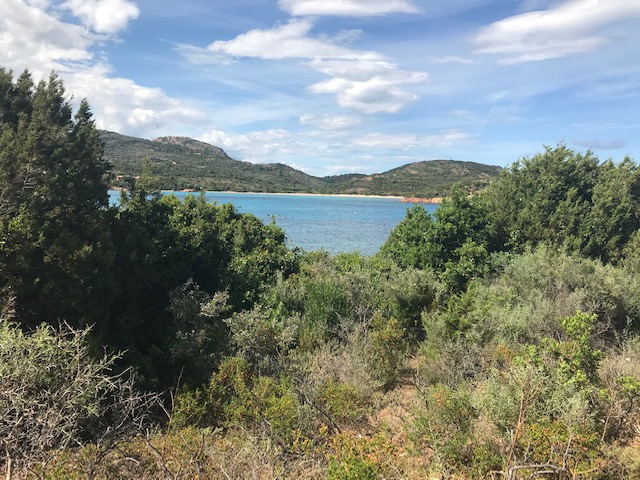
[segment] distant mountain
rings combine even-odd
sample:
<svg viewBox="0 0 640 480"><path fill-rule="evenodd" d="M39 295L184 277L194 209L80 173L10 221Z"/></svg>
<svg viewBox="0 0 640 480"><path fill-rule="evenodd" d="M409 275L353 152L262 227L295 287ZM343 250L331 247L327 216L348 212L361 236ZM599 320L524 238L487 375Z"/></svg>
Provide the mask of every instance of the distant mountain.
<svg viewBox="0 0 640 480"><path fill-rule="evenodd" d="M186 137L162 137L152 141L101 130L101 137L105 144L105 157L111 162L116 179L116 185L125 186L128 178L141 175L145 161L165 189L196 189L220 191L337 193L372 195L388 195L412 197L437 197L447 195L455 184L469 191L481 188L500 172L499 167L470 162L447 160L436 160L413 163L383 173L370 175L352 174L327 177L315 177L282 164L253 164L232 159L221 148Z"/></svg>
<svg viewBox="0 0 640 480"><path fill-rule="evenodd" d="M344 193L382 195L398 195L408 197L440 197L448 195L455 185L469 191L476 191L487 185L491 179L497 176L500 171L499 167L472 162L467 162L451 160L431 160L407 164L380 174L366 175L346 175L335 177L325 177L325 181L334 183Z"/></svg>

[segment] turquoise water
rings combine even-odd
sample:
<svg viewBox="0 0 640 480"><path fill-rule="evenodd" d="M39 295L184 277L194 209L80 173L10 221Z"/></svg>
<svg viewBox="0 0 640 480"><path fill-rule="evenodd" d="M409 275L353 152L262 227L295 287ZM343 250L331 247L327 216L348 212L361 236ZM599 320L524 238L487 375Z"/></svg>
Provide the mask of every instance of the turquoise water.
<svg viewBox="0 0 640 480"><path fill-rule="evenodd" d="M374 255L386 240L391 230L405 217L406 211L412 204L403 203L398 199L300 195L254 194L215 192L206 192L205 199L221 203L233 203L241 213L250 213L269 223L273 217L277 225L285 231L288 245L308 250L324 249L333 254L347 252L358 251L366 255ZM111 203L117 204L119 192L109 191ZM181 199L189 193L177 192L165 192L174 194ZM428 212L434 212L437 205L424 205Z"/></svg>

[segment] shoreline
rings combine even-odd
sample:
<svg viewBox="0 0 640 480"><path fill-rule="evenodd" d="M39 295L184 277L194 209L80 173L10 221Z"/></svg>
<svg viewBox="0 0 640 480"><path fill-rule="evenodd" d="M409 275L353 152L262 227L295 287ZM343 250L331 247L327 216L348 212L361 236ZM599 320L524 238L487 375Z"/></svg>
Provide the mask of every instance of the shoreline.
<svg viewBox="0 0 640 480"><path fill-rule="evenodd" d="M250 192L228 191L210 191L206 193L233 194L263 195L299 196L308 196L331 197L360 198L365 198L396 199L401 200L405 197L399 196L371 195L361 194L330 194L314 193L292 192Z"/></svg>
<svg viewBox="0 0 640 480"><path fill-rule="evenodd" d="M193 193L232 194L261 195L301 196L339 197L352 198L368 198L391 199L403 200L409 197L384 195L348 194L331 194L313 193L291 192L252 192L230 191L199 191L188 189L182 190L160 190L164 193ZM128 189L121 187L109 187L109 190L114 191L127 191Z"/></svg>
<svg viewBox="0 0 640 480"><path fill-rule="evenodd" d="M321 193L283 192L252 192L230 191L198 191L190 189L185 189L181 190L160 190L164 193L191 193L234 194L257 195L303 196L329 197L352 198L388 199L399 200L404 203L408 203L429 204L438 205L442 203L444 197L413 197L394 195L379 195L357 194L337 193L339 194ZM109 190L116 191L128 191L123 187L109 187Z"/></svg>

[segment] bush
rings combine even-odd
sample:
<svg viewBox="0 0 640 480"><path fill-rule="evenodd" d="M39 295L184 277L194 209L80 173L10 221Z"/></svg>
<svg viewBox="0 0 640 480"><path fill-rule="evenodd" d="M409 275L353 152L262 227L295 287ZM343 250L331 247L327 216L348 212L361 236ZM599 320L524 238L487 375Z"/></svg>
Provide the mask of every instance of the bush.
<svg viewBox="0 0 640 480"><path fill-rule="evenodd" d="M272 438L285 445L290 445L304 437L303 432L306 428L306 424L303 420L303 409L294 390L291 380L286 377L275 378L264 376L255 376L251 371L250 366L246 360L240 357L231 357L221 363L218 372L214 373L206 390L187 391L177 396L174 425L179 428L186 426L219 426L242 425L258 431L269 438Z"/></svg>
<svg viewBox="0 0 640 480"><path fill-rule="evenodd" d="M366 460L356 456L347 456L339 460L332 458L330 459L327 477L328 480L378 480L377 467Z"/></svg>
<svg viewBox="0 0 640 480"><path fill-rule="evenodd" d="M382 385L384 389L389 389L397 382L398 376L406 361L406 356L408 351L408 347L405 338L405 331L397 319L393 318L387 320L379 315L375 315L372 321L372 330L369 335L366 353L368 362L372 370L374 376Z"/></svg>
<svg viewBox="0 0 640 480"><path fill-rule="evenodd" d="M15 324L0 321L0 450L6 453L7 458L18 464L29 464L45 456L49 451L60 450L92 441L104 446L139 432L153 398L136 393L133 387L133 378L124 374L116 376L110 371L117 357L108 355L96 360L91 356L88 341L89 330L74 330L66 325L59 330L43 325L26 335Z"/></svg>
<svg viewBox="0 0 640 480"><path fill-rule="evenodd" d="M468 392L463 388L454 389L441 385L436 385L427 389L424 393L425 409L419 412L413 427L412 435L417 444L424 444L433 450L440 461L450 467L458 469L471 463L472 425L477 414L471 404Z"/></svg>

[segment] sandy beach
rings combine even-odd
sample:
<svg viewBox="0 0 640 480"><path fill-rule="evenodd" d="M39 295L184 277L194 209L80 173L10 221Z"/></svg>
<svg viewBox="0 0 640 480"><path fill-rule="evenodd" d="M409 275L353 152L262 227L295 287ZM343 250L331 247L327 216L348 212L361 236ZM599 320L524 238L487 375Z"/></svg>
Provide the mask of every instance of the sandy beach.
<svg viewBox="0 0 640 480"><path fill-rule="evenodd" d="M292 192L253 192L231 191L205 191L201 193L224 194L236 194L257 195L292 196L304 196L327 197L361 198L395 199L407 203L441 204L444 197L436 197L430 198L384 195L350 194L328 194L314 193ZM165 193L192 193L196 194L201 192L189 189L182 190L161 190ZM119 191L125 191L128 189L121 187L110 187L110 190Z"/></svg>

